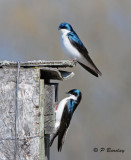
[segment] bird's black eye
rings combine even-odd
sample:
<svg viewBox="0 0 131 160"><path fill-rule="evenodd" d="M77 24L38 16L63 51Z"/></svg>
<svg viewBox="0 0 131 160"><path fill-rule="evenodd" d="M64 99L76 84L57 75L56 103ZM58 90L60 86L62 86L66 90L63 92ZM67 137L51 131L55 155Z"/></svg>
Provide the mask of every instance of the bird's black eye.
<svg viewBox="0 0 131 160"><path fill-rule="evenodd" d="M60 28L65 29L66 29L66 26L63 26Z"/></svg>

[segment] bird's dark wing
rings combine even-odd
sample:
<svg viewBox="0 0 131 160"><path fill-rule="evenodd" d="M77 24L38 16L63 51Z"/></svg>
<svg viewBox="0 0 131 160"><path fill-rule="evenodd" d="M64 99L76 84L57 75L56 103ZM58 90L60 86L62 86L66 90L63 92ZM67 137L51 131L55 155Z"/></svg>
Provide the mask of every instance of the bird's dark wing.
<svg viewBox="0 0 131 160"><path fill-rule="evenodd" d="M54 132L54 134L50 141L49 146L51 147L54 141L54 140L58 135L58 129L55 134Z"/></svg>
<svg viewBox="0 0 131 160"><path fill-rule="evenodd" d="M84 55L89 53L88 52L87 50L78 36L75 32L70 32L67 34L69 41L70 39L71 44L76 48L77 48L77 50L81 53L82 53L83 56L86 56Z"/></svg>
<svg viewBox="0 0 131 160"><path fill-rule="evenodd" d="M73 114L75 109L76 109L76 108L78 104L72 99L70 99L67 103L64 109L62 116L60 125L58 133L58 151L61 151L62 150L62 146L64 143L65 138L67 131L68 128Z"/></svg>
<svg viewBox="0 0 131 160"><path fill-rule="evenodd" d="M98 77L98 73L89 67L78 61L78 62L82 67L95 76Z"/></svg>
<svg viewBox="0 0 131 160"><path fill-rule="evenodd" d="M98 77L98 74L101 75L101 73L98 69L94 63L91 59L89 55L87 50L80 39L75 32L69 32L67 35L70 42L82 55L88 62L90 65L90 67L86 66L80 62L79 64L81 65L87 70L94 75Z"/></svg>

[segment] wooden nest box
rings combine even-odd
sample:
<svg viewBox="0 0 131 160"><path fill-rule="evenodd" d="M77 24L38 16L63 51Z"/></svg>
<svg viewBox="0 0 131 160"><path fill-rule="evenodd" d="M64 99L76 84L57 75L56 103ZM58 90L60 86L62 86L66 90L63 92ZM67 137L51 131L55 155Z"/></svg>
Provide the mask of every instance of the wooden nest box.
<svg viewBox="0 0 131 160"><path fill-rule="evenodd" d="M49 159L49 149L48 145L50 136L50 134L54 133L55 114L54 109L54 105L57 100L58 88L58 83L51 83L50 79L51 80L65 80L71 78L74 74L73 72L69 72L61 70L58 68L73 67L74 63L70 61L42 61L18 62L14 62L2 61L0 64L0 159L5 160L42 160Z"/></svg>

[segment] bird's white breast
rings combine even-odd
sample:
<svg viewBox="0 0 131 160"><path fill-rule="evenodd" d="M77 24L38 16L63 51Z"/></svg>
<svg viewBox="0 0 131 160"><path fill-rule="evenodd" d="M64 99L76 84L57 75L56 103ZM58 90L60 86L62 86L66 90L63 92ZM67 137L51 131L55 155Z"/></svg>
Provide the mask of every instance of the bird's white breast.
<svg viewBox="0 0 131 160"><path fill-rule="evenodd" d="M68 98L64 98L66 99L61 100L56 111L56 118L55 129L57 129L59 127L60 123L60 122L64 108L67 102Z"/></svg>
<svg viewBox="0 0 131 160"><path fill-rule="evenodd" d="M61 121L61 119L65 105L66 105L68 100L71 99L77 100L75 99L78 99L74 96L72 95L68 97L63 99L64 100L61 100L56 111L56 120L55 127L56 131L59 126Z"/></svg>
<svg viewBox="0 0 131 160"><path fill-rule="evenodd" d="M69 40L67 35L70 31L63 29L61 31L61 46L65 54L72 59L76 60L81 58L81 55L77 49L74 48L76 47L73 47Z"/></svg>

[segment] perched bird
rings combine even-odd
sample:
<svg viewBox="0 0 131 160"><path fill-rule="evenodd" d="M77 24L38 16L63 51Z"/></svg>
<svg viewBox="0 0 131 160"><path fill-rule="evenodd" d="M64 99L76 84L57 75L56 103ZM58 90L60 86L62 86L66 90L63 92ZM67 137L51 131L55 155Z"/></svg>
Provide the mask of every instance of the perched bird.
<svg viewBox="0 0 131 160"><path fill-rule="evenodd" d="M77 89L73 89L71 90L66 94L69 94L69 97L67 97L60 101L60 102L57 108L56 113L56 120L55 127L56 131L54 135L53 135L49 145L51 146L55 138L58 136L58 152L62 150L62 146L64 143L65 138L68 128L69 127L72 116L75 110L79 104L81 100L82 96L82 93Z"/></svg>
<svg viewBox="0 0 131 160"><path fill-rule="evenodd" d="M101 75L101 73L95 65L91 59L89 55L87 50L78 36L73 29L71 25L65 22L64 22L60 24L58 29L61 31L61 45L63 49L63 50L67 56L69 56L72 60L77 62L84 68L89 72L95 76L98 77L98 75Z"/></svg>

